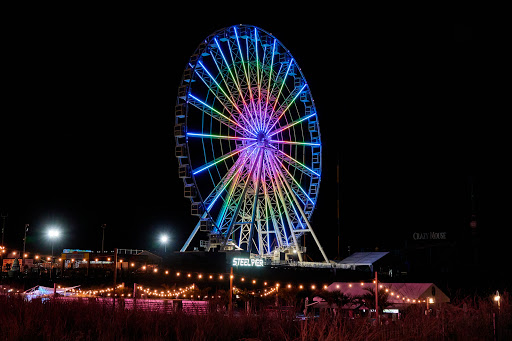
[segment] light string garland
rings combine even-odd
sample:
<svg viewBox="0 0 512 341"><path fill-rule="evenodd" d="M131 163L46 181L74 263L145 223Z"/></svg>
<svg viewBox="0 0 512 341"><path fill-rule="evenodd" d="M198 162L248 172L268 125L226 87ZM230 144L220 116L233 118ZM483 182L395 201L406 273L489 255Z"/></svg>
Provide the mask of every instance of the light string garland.
<svg viewBox="0 0 512 341"><path fill-rule="evenodd" d="M277 293L281 283L276 281L272 286L268 282L257 278L249 279L241 275L232 275L232 279L242 285L249 288L252 283L253 288L248 294L258 297L266 297ZM169 290L155 289L140 285L136 287L138 291L142 291L141 296L150 297L175 298L186 297L186 296L191 291L199 287L195 284L186 287ZM200 281L222 281L230 279L230 273L212 273L204 274L200 272L190 272L176 271L173 276L177 279ZM384 283L380 283L378 288L383 290L391 297L398 299L405 303L427 303L426 299L421 300L402 295L386 287ZM316 290L320 288L323 290L328 290L328 285L326 284L319 286L315 283L311 283L307 285L301 283L297 284L288 283L282 287L288 290L294 289L299 291L306 290ZM84 291L80 289L74 289L70 291L92 296L107 294L109 297L114 288L103 288L101 289L89 289ZM168 270L160 271L160 268L153 268L152 272L156 274L161 272L164 276L168 276L172 273ZM344 292L350 295L350 289L356 288L358 282L348 282L348 290ZM369 286L373 288L375 284L375 280L371 283L362 281L358 283L360 287ZM263 284L263 287L254 288L258 284ZM234 292L241 289L234 286ZM339 283L335 289L340 289ZM123 285L119 285L115 288L121 288ZM131 297L130 293L124 297ZM146 265L141 269L146 270ZM433 301L428 302L433 304Z"/></svg>

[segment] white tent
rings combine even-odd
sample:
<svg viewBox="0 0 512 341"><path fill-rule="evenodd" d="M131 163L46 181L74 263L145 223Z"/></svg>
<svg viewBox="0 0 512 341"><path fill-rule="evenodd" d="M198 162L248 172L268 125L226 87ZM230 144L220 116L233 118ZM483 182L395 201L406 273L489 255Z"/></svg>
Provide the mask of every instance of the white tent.
<svg viewBox="0 0 512 341"><path fill-rule="evenodd" d="M388 301L391 305L390 308L402 308L412 304L425 304L428 300L429 304L444 303L450 303L450 298L433 283L379 283L379 290L387 290L388 296ZM326 291L339 291L351 297L361 296L369 292L365 288L375 289L375 284L371 283L357 282L335 282L327 287ZM319 296L313 298L313 302L309 305L318 308L323 308L327 307L327 303ZM353 309L356 305L349 304L343 309Z"/></svg>
<svg viewBox="0 0 512 341"><path fill-rule="evenodd" d="M58 295L64 296L68 296L72 295L72 289L79 287L79 285L71 287L67 287L54 289L53 287L46 287L38 285L23 292L24 297L28 300L35 298L44 297L48 297L54 294L54 290Z"/></svg>

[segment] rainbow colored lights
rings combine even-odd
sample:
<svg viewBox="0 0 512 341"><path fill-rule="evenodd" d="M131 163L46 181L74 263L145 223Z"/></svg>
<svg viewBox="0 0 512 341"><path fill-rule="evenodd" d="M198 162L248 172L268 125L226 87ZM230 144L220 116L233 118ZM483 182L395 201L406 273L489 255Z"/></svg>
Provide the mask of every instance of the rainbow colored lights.
<svg viewBox="0 0 512 341"><path fill-rule="evenodd" d="M205 40L191 58L183 77L178 104L187 106L186 119L176 118L186 123L186 132L175 136L177 145L186 145L186 156L180 151L177 155L181 167L190 168L191 178L184 172L183 181L189 191L187 195L195 205L200 221L182 249L186 250L199 230L208 232L209 241L201 245L207 250L217 247L255 252L262 256L270 256L276 250L292 249L301 262L301 235L308 234L312 236L326 261L327 260L309 222L317 200L321 171L321 144L317 114L309 87L300 69L288 50L272 35L256 26L238 25L219 30Z"/></svg>

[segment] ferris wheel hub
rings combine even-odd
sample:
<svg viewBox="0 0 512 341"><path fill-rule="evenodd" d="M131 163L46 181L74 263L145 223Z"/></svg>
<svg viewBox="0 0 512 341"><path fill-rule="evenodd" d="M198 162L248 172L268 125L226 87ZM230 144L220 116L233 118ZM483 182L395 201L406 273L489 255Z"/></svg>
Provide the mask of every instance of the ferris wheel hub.
<svg viewBox="0 0 512 341"><path fill-rule="evenodd" d="M257 142L258 146L263 147L264 147L268 145L268 137L266 133L262 131L258 133L257 138Z"/></svg>

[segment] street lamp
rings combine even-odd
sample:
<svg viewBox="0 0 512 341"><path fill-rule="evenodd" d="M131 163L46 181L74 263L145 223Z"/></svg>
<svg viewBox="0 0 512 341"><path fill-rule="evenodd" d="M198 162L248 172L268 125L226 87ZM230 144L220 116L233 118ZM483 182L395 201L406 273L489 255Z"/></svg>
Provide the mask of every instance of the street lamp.
<svg viewBox="0 0 512 341"><path fill-rule="evenodd" d="M494 296L494 301L498 302L497 303L498 309L498 316L500 313L500 300L501 298L498 290L497 290ZM493 332L494 340L497 340L496 336L496 315L493 311Z"/></svg>
<svg viewBox="0 0 512 341"><path fill-rule="evenodd" d="M497 303L498 309L499 312L500 308L500 300L501 298L498 290L497 290L495 295L494 297L494 301L498 302Z"/></svg>
<svg viewBox="0 0 512 341"><path fill-rule="evenodd" d="M169 236L166 234L162 234L160 237L160 241L163 245L164 243L164 252L166 252L166 246L169 241Z"/></svg>
<svg viewBox="0 0 512 341"><path fill-rule="evenodd" d="M51 256L52 254L51 261L50 274L50 278L52 277L53 267L53 261L54 255L53 250L54 240L59 238L60 236L60 230L56 228L50 228L47 233L49 240L50 238L51 244L51 249L52 251Z"/></svg>

